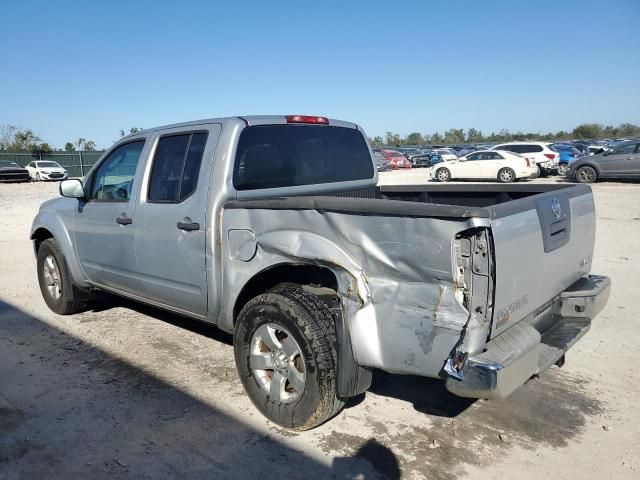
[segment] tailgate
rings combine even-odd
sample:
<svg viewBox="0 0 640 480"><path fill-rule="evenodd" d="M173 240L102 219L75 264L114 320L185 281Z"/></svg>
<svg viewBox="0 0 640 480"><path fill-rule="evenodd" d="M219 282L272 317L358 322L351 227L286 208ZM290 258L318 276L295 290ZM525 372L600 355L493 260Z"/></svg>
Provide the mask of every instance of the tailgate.
<svg viewBox="0 0 640 480"><path fill-rule="evenodd" d="M495 292L491 338L501 333L552 300L581 277L590 272L595 236L595 211L592 193L588 186L578 185L501 204L494 207L495 218L491 221L495 256Z"/></svg>

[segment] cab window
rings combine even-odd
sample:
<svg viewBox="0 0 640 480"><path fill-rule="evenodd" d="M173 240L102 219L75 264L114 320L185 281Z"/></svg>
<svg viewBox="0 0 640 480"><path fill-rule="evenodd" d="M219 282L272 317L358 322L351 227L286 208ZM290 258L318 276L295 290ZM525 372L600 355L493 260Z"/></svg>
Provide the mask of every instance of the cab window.
<svg viewBox="0 0 640 480"><path fill-rule="evenodd" d="M202 159L207 139L207 132L197 132L160 137L154 158L150 178L148 197L148 202L178 203L189 197L196 189Z"/></svg>
<svg viewBox="0 0 640 480"><path fill-rule="evenodd" d="M137 166L145 140L140 140L121 145L111 152L105 160L101 163L93 177L90 199L98 201L108 201L125 202L129 200Z"/></svg>

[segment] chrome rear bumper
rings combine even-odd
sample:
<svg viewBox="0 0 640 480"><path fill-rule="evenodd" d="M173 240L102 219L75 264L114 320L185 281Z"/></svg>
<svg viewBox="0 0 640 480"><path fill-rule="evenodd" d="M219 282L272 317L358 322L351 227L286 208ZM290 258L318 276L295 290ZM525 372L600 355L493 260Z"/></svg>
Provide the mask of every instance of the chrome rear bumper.
<svg viewBox="0 0 640 480"><path fill-rule="evenodd" d="M534 375L542 373L558 362L562 362L565 352L570 348L589 330L592 321L606 304L610 293L610 279L603 276L592 275L582 278L562 293L546 312L530 322L524 320L510 328L487 343L484 353L468 357L462 369L461 379L449 376L446 381L446 389L459 396L475 398L503 398L507 396Z"/></svg>

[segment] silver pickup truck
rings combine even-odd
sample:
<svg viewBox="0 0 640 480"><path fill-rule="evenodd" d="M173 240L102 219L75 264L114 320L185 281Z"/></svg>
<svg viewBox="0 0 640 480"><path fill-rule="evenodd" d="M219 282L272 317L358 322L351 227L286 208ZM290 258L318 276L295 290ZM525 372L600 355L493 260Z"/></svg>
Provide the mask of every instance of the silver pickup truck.
<svg viewBox="0 0 640 480"><path fill-rule="evenodd" d="M30 236L34 244L40 288L48 306L57 314L71 314L85 308L95 290L107 291L213 324L234 335L235 359L241 381L255 406L273 422L293 429L311 429L337 414L346 399L369 389L373 369L445 379L448 390L459 396L484 398L505 397L535 375L564 362L565 352L588 331L591 322L609 299L610 280L590 273L595 235L594 201L589 185L486 184L377 187L377 174L364 132L355 124L319 117L294 115L233 117L190 122L146 130L119 140L81 181L73 178L60 183L62 197L45 202L34 220Z"/></svg>

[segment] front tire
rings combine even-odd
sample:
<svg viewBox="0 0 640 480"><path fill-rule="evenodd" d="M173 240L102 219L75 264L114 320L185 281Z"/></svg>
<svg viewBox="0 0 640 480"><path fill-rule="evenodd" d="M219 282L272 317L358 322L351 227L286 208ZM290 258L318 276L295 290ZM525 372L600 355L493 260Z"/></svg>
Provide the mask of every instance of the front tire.
<svg viewBox="0 0 640 480"><path fill-rule="evenodd" d="M516 175L513 169L509 168L503 168L499 170L497 177L498 182L503 183L509 183L513 182L516 178Z"/></svg>
<svg viewBox="0 0 640 480"><path fill-rule="evenodd" d="M580 183L594 183L597 179L597 173L594 168L588 166L584 166L577 169L575 175L576 181Z"/></svg>
<svg viewBox="0 0 640 480"><path fill-rule="evenodd" d="M257 296L246 304L238 316L234 338L234 351L237 368L245 390L256 407L270 420L284 427L299 430L311 429L321 424L338 413L345 403L337 397L337 341L335 323L329 307L316 296L298 287L286 287Z"/></svg>
<svg viewBox="0 0 640 480"><path fill-rule="evenodd" d="M35 178L35 180L39 182L41 181L41 177L39 173L36 173Z"/></svg>
<svg viewBox="0 0 640 480"><path fill-rule="evenodd" d="M73 283L65 261L64 256L57 241L53 237L43 241L38 249L37 258L37 266L38 280L41 292L47 306L54 312L60 315L67 315L76 313L84 309L86 305L84 301L80 298L80 293Z"/></svg>
<svg viewBox="0 0 640 480"><path fill-rule="evenodd" d="M450 171L446 168L439 168L436 172L436 176L437 180L442 182L446 182L450 181L451 177L451 175Z"/></svg>

